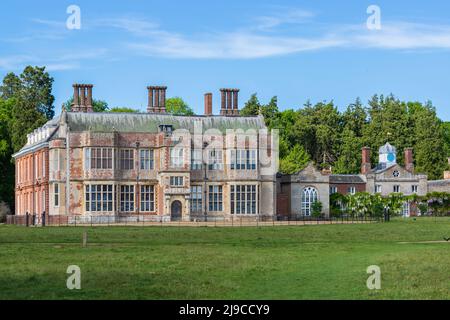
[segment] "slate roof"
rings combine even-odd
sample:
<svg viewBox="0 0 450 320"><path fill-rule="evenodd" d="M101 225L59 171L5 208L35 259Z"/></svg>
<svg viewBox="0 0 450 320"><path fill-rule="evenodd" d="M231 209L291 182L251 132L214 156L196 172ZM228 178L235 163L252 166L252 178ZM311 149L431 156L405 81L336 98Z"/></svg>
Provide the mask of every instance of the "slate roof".
<svg viewBox="0 0 450 320"><path fill-rule="evenodd" d="M161 124L168 125L172 125L174 130L179 129L188 129L192 134L194 130L194 124L201 122L203 131L210 129L217 129L224 133L229 129L240 129L244 130L253 129L261 129L266 128L263 117L261 116L244 117L240 116L177 116L166 114L136 113L93 113L67 112L67 122L71 131L88 131L109 132L113 131L141 133L157 133Z"/></svg>
<svg viewBox="0 0 450 320"><path fill-rule="evenodd" d="M330 175L330 184L334 183L349 184L362 184L366 183L363 178L359 175L343 174L334 174Z"/></svg>

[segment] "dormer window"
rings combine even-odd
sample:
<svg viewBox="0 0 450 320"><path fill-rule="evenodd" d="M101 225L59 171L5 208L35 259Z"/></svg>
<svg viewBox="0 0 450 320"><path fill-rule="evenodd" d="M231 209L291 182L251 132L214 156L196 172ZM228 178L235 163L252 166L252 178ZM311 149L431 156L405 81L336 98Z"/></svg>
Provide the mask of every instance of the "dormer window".
<svg viewBox="0 0 450 320"><path fill-rule="evenodd" d="M166 134L167 135L171 135L173 131L173 125L169 125L161 124L163 125L159 125L159 132L162 132Z"/></svg>

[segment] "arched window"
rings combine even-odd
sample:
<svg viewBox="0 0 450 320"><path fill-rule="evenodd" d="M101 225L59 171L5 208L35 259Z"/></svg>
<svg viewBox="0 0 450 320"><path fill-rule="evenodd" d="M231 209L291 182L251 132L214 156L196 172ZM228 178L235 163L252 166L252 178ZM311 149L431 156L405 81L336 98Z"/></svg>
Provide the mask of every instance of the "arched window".
<svg viewBox="0 0 450 320"><path fill-rule="evenodd" d="M302 204L301 209L302 215L306 216L310 216L312 212L311 207L312 209L312 204L317 201L318 201L318 194L316 189L312 187L307 187L303 189L302 198Z"/></svg>

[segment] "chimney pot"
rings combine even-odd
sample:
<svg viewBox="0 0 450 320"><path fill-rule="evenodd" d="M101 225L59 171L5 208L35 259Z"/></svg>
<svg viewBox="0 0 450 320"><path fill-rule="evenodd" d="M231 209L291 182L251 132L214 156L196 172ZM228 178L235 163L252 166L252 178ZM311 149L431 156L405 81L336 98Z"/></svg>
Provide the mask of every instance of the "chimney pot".
<svg viewBox="0 0 450 320"><path fill-rule="evenodd" d="M212 114L212 93L206 93L204 96L204 104L205 102L204 110L204 114L207 116L211 116Z"/></svg>
<svg viewBox="0 0 450 320"><path fill-rule="evenodd" d="M164 113L166 112L165 105L166 95L166 91L167 87L165 86L149 86L147 87L148 91L148 103L147 112L152 113Z"/></svg>
<svg viewBox="0 0 450 320"><path fill-rule="evenodd" d="M406 148L404 152L404 156L405 168L407 171L412 172L414 171L413 151L413 149L411 148Z"/></svg>
<svg viewBox="0 0 450 320"><path fill-rule="evenodd" d="M371 168L370 151L372 150L368 147L363 147L362 150L362 156L361 173L363 174L367 174L370 172Z"/></svg>

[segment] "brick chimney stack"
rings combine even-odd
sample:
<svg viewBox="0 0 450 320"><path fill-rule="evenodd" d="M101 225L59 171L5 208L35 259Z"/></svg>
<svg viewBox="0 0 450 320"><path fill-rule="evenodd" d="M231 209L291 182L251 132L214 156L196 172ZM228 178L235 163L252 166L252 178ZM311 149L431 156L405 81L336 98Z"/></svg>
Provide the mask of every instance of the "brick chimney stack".
<svg viewBox="0 0 450 320"><path fill-rule="evenodd" d="M148 91L148 103L147 112L150 113L166 113L165 103L166 101L166 91L167 87L165 86L149 86L147 87Z"/></svg>
<svg viewBox="0 0 450 320"><path fill-rule="evenodd" d="M220 89L221 93L221 109L220 114L223 115L227 116L234 115L238 115L239 113L238 102L238 95L239 89L229 89L224 88Z"/></svg>
<svg viewBox="0 0 450 320"><path fill-rule="evenodd" d="M368 147L363 147L362 150L362 159L361 170L361 174L367 174L370 172L371 168L371 164L370 155L371 149Z"/></svg>
<svg viewBox="0 0 450 320"><path fill-rule="evenodd" d="M74 112L93 112L92 101L92 91L93 85L91 84L73 84L74 91L73 98L73 102L71 107L71 111Z"/></svg>
<svg viewBox="0 0 450 320"><path fill-rule="evenodd" d="M404 155L405 169L410 172L414 172L413 152L413 149L411 148L405 148L404 153Z"/></svg>
<svg viewBox="0 0 450 320"><path fill-rule="evenodd" d="M212 114L212 93L205 93L204 98L204 104L205 102L204 109L204 114L207 116L211 116Z"/></svg>

